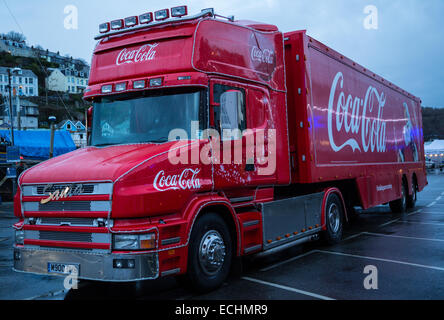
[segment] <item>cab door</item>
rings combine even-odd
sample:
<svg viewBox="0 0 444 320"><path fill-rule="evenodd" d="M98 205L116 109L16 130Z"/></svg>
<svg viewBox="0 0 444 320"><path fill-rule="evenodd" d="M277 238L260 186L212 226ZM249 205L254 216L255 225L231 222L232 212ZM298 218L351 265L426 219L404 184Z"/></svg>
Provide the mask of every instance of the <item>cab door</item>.
<svg viewBox="0 0 444 320"><path fill-rule="evenodd" d="M210 126L219 134L220 140L212 139L213 143L212 155L214 188L218 190L243 189L246 193L248 189L255 190L256 186L274 181L275 174L260 175L263 166L260 162L262 155L268 151L268 146L261 141L267 139L265 115L267 107L266 105L267 99L259 99L261 103L256 103L250 98L258 99L258 92L248 86L234 82L222 80L213 80L210 84ZM263 121L256 121L257 117Z"/></svg>

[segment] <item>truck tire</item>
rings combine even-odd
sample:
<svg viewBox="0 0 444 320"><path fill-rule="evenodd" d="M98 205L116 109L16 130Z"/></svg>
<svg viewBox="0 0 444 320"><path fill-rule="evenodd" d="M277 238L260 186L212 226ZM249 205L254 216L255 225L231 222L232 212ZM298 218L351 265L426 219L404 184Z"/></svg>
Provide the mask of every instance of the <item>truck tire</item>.
<svg viewBox="0 0 444 320"><path fill-rule="evenodd" d="M407 195L407 207L411 209L412 209L415 207L417 199L417 184L415 179L413 177L412 182L412 191L411 189L412 195Z"/></svg>
<svg viewBox="0 0 444 320"><path fill-rule="evenodd" d="M343 228L344 212L342 202L340 198L337 194L333 193L328 196L326 204L325 213L326 229L322 234L322 238L327 244L332 245L339 243L341 241L343 232Z"/></svg>
<svg viewBox="0 0 444 320"><path fill-rule="evenodd" d="M231 266L233 250L232 247L232 241L229 229L226 223L220 215L213 213L208 213L197 220L194 226L191 234L188 257L188 271L186 277L187 282L193 291L201 293L209 292L221 286L228 276Z"/></svg>
<svg viewBox="0 0 444 320"><path fill-rule="evenodd" d="M408 195L407 186L404 180L402 184L402 190L401 188L402 193L401 198L397 200L393 201L389 203L391 210L394 213L405 213L407 210L407 197Z"/></svg>

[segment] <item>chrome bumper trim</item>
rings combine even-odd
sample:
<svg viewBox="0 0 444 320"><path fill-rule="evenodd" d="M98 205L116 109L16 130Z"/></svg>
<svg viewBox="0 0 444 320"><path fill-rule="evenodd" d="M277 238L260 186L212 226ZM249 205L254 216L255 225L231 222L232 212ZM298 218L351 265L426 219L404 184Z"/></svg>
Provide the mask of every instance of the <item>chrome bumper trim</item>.
<svg viewBox="0 0 444 320"><path fill-rule="evenodd" d="M142 280L157 279L159 275L158 253L140 254L101 254L66 250L51 250L20 248L14 248L14 271L46 275L58 275L52 273L48 273L48 262L55 262L79 265L79 279L118 282L128 282ZM135 261L135 267L132 269L119 269L113 267L113 259L131 259ZM67 276L59 274L58 276Z"/></svg>

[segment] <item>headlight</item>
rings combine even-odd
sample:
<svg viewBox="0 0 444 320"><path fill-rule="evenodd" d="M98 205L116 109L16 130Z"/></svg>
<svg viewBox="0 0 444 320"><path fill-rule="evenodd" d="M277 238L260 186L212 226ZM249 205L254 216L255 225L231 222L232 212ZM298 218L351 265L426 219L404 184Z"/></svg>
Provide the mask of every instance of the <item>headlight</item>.
<svg viewBox="0 0 444 320"><path fill-rule="evenodd" d="M15 243L19 245L23 245L24 243L25 234L24 230L16 230L15 233Z"/></svg>
<svg viewBox="0 0 444 320"><path fill-rule="evenodd" d="M139 250L156 249L156 238L154 232L149 234L137 235L127 235L123 234L119 235L119 234L114 235L113 248L116 250Z"/></svg>

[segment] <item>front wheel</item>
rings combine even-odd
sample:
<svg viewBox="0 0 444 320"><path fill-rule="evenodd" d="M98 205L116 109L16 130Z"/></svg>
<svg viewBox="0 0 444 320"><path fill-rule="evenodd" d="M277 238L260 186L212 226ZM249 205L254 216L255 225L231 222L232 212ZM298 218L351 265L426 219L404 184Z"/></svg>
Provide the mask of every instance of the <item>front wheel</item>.
<svg viewBox="0 0 444 320"><path fill-rule="evenodd" d="M343 224L344 212L341 200L337 194L332 193L328 196L326 204L325 212L326 230L322 234L324 241L331 245L339 243L341 241L343 232Z"/></svg>
<svg viewBox="0 0 444 320"><path fill-rule="evenodd" d="M229 273L231 265L233 252L232 241L228 227L226 223L218 214L213 213L209 213L198 219L191 234L188 258L188 271L186 276L189 284L195 291L203 293L211 291L219 287L226 279Z"/></svg>

